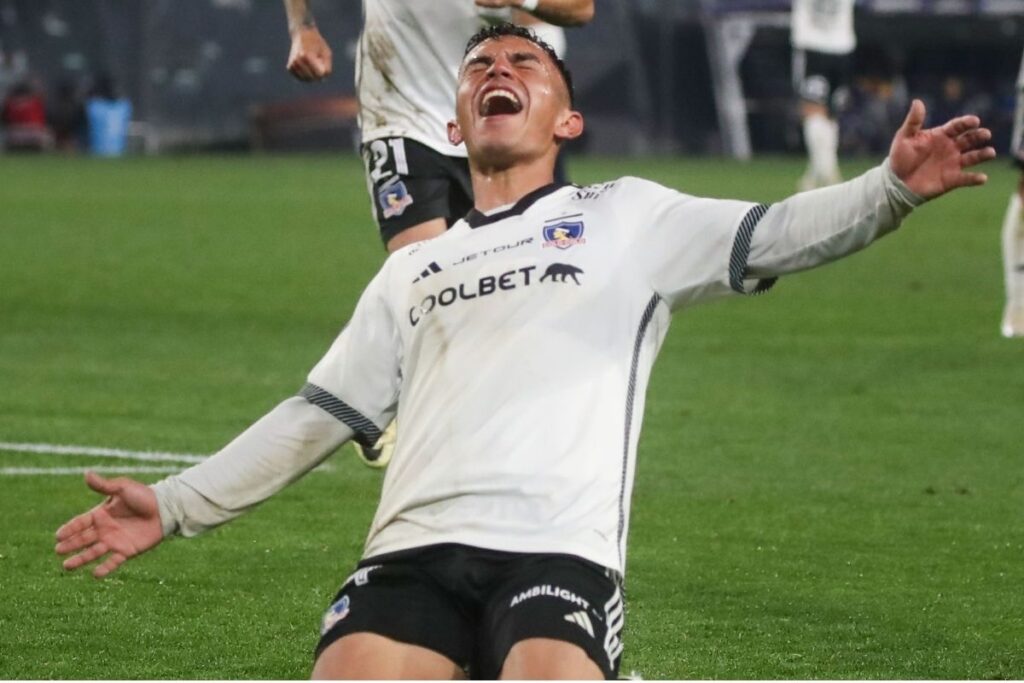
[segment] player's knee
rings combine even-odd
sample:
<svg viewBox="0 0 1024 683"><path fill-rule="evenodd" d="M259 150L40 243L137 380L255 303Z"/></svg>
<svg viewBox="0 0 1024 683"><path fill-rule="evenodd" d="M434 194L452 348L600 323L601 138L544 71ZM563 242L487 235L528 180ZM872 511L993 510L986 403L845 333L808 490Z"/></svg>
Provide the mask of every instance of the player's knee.
<svg viewBox="0 0 1024 683"><path fill-rule="evenodd" d="M569 679L582 680L603 680L605 676L599 667L580 646L564 641L547 638L532 638L517 642L511 649L505 659L499 678L505 680Z"/></svg>
<svg viewBox="0 0 1024 683"><path fill-rule="evenodd" d="M311 676L312 680L393 679L452 679L461 677L461 669L446 657L429 649L399 642L387 637L371 633L354 633L336 640L324 649L317 658Z"/></svg>

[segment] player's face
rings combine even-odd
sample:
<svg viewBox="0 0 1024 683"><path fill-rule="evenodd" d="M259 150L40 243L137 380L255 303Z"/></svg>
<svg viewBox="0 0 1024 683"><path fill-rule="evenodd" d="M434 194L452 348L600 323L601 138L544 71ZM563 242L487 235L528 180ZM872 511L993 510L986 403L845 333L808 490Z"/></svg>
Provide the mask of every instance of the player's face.
<svg viewBox="0 0 1024 683"><path fill-rule="evenodd" d="M567 90L560 73L545 51L531 41L516 36L507 36L483 42L467 55L463 62L457 96L457 123L449 126L449 136L455 145L465 141L471 160L479 167L500 167L550 154L553 160L557 140L577 137L582 131L582 116L570 110Z"/></svg>

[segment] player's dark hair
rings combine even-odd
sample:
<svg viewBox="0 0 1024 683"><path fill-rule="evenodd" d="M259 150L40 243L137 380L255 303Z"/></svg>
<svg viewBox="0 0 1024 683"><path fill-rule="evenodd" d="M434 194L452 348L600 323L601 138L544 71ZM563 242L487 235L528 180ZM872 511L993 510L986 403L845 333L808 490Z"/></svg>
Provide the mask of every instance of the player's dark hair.
<svg viewBox="0 0 1024 683"><path fill-rule="evenodd" d="M481 29L469 39L464 53L464 57L484 41L510 36L526 39L541 48L553 62L561 75L566 86L571 107L575 105L575 93L571 74L564 62L557 54L551 45L539 38L535 32L527 27L519 26L509 23L501 23L487 26Z"/></svg>

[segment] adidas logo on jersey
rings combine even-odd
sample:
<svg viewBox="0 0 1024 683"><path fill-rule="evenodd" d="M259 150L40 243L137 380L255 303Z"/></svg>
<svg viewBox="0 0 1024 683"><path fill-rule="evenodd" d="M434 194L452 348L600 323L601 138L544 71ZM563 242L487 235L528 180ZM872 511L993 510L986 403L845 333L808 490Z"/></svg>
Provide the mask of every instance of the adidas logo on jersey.
<svg viewBox="0 0 1024 683"><path fill-rule="evenodd" d="M413 280L414 284L425 278L429 277L430 275L438 273L442 271L442 269L437 263L432 261L421 273L418 277Z"/></svg>
<svg viewBox="0 0 1024 683"><path fill-rule="evenodd" d="M587 632L591 637L595 636L591 620L585 611L579 611L565 615L564 619L569 622L577 624Z"/></svg>

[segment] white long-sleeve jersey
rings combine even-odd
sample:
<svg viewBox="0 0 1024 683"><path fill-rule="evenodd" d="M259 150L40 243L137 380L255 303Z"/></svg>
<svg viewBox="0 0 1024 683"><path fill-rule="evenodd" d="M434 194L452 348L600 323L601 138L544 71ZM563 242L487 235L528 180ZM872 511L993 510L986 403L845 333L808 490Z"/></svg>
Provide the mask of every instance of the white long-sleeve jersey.
<svg viewBox="0 0 1024 683"><path fill-rule="evenodd" d="M398 411L399 436L364 552L367 556L446 542L510 551L568 553L623 572L636 453L648 377L674 311L713 299L768 290L777 276L811 268L857 251L893 229L921 200L896 179L887 163L843 185L800 194L773 205L693 197L631 176L589 187L547 186L490 217L474 212L443 235L393 253L364 292L350 321L310 375L299 397L289 399L213 458L155 486L166 531L192 534L239 514L303 473L349 436L373 441Z"/></svg>

